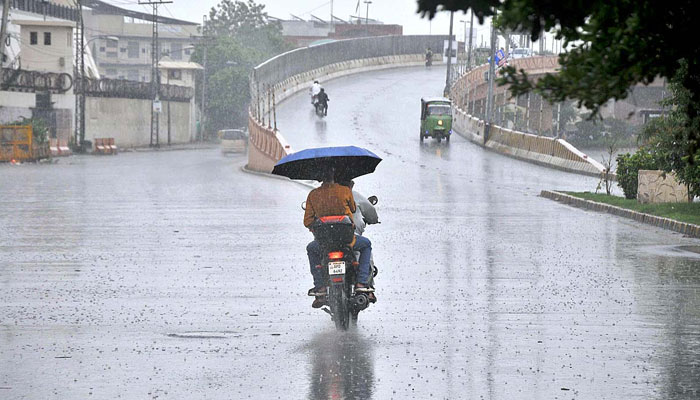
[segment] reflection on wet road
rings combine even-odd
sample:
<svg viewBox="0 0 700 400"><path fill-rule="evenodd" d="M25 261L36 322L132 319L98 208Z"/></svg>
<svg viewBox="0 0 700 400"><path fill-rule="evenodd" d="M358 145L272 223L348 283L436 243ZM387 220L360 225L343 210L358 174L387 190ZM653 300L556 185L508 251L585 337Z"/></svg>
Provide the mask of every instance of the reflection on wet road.
<svg viewBox="0 0 700 400"><path fill-rule="evenodd" d="M278 126L296 149L320 145L353 144L368 147L384 158L374 174L355 180L359 192L378 195L381 224L367 228L380 272L377 277L378 303L362 313L357 331L338 335L326 314L311 308L306 292L311 284L304 247L311 237L303 225L300 205L309 189L299 185L240 172L244 156L224 157L217 150L123 153L115 157L71 157L52 165L0 166L0 398L76 398L429 399L533 399L691 399L700 397L700 261L697 240L611 216L569 207L537 197L541 189L594 190L596 180L523 163L482 149L456 136L448 143L418 142L419 97L440 94L444 73L437 68L383 71L323 83L333 100L327 117L319 121L304 95L294 96L278 107Z"/></svg>

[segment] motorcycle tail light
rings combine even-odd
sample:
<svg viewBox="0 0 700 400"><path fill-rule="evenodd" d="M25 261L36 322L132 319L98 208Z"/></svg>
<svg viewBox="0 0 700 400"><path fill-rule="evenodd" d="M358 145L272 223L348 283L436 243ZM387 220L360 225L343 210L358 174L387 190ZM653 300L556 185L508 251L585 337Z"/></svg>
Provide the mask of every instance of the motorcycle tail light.
<svg viewBox="0 0 700 400"><path fill-rule="evenodd" d="M341 251L335 251L337 252L332 252L328 253L328 258L331 260L335 260L342 259L344 255L345 254Z"/></svg>

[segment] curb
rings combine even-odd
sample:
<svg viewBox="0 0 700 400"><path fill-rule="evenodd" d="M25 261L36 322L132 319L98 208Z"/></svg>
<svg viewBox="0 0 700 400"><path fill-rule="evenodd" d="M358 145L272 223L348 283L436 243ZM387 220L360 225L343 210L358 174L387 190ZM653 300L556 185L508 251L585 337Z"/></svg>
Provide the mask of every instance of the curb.
<svg viewBox="0 0 700 400"><path fill-rule="evenodd" d="M282 176L276 175L269 173L257 171L249 169L247 164L243 164L245 165L240 166L240 170L245 173L274 179L281 180L288 182L293 183L314 189L319 186L314 184L310 181L299 181L290 179Z"/></svg>
<svg viewBox="0 0 700 400"><path fill-rule="evenodd" d="M661 228L673 231L696 238L700 238L700 225L682 222L667 218L639 212L607 204L583 199L556 191L542 190L540 196L569 205L594 211L605 212Z"/></svg>

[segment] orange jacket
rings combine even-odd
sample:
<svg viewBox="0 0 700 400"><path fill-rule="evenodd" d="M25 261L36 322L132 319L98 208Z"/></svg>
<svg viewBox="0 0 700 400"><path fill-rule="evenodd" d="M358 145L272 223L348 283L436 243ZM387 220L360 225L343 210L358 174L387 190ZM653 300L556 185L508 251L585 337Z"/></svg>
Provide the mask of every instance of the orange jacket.
<svg viewBox="0 0 700 400"><path fill-rule="evenodd" d="M348 215L352 220L353 214L356 210L356 205L351 191L348 187L335 183L323 183L320 187L313 190L309 193L306 202L306 208L303 221L305 226L309 228L316 218L334 215Z"/></svg>

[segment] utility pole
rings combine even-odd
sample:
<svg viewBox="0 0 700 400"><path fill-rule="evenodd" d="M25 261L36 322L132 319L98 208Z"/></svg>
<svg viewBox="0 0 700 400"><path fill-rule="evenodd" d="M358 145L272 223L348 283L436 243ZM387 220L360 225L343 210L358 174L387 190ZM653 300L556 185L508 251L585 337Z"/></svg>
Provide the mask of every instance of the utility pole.
<svg viewBox="0 0 700 400"><path fill-rule="evenodd" d="M206 113L205 114L206 106L206 97L207 75L207 43L205 42L203 49L203 61L202 82L201 105L200 127L199 140L202 141L204 140L205 125ZM204 28L207 22L207 16L203 14L203 35L204 33Z"/></svg>
<svg viewBox="0 0 700 400"><path fill-rule="evenodd" d="M472 46L473 28L473 22L474 16L473 9L471 9L470 27L469 34L469 46L467 60L467 69L470 70L471 68Z"/></svg>
<svg viewBox="0 0 700 400"><path fill-rule="evenodd" d="M0 67L4 61L5 51L6 35L7 31L8 19L10 4L10 0L4 0L3 5L3 10L1 23L0 30Z"/></svg>
<svg viewBox="0 0 700 400"><path fill-rule="evenodd" d="M464 47L465 57L467 52L467 35L466 20L460 20L459 22L463 23L464 31ZM463 69L462 73L466 72L467 68L466 67L466 57L463 63L460 63L460 70Z"/></svg>
<svg viewBox="0 0 700 400"><path fill-rule="evenodd" d="M167 102L167 143L169 147L171 144L171 116L170 97L168 97ZM168 94L169 96L169 92L170 86L169 88L170 70L166 69L167 76L166 81L166 85L168 89Z"/></svg>
<svg viewBox="0 0 700 400"><path fill-rule="evenodd" d="M85 64L84 60L85 46L84 26L82 4L82 0L76 0L76 4L78 9L78 19L76 22L76 52L75 69L74 73L75 77L74 81L75 103L75 125L74 129L75 137L75 147L78 152L84 152L85 130Z"/></svg>
<svg viewBox="0 0 700 400"><path fill-rule="evenodd" d="M152 23L152 47L151 51L152 55L151 81L152 91L151 123L150 146L159 147L159 114L161 110L159 106L160 102L159 96L160 88L160 79L158 65L160 54L158 31L158 6L164 4L169 4L174 2L170 0L139 0L139 5L151 5L153 18Z"/></svg>
<svg viewBox="0 0 700 400"><path fill-rule="evenodd" d="M333 0L331 0L330 3L330 25L329 34L333 32Z"/></svg>
<svg viewBox="0 0 700 400"><path fill-rule="evenodd" d="M493 98L494 86L495 64L496 41L497 37L494 21L497 14L493 14L491 22L491 32L490 55L488 79L487 107L486 110L486 123L484 137L484 144L488 139L489 133L492 122L493 109L494 103Z"/></svg>
<svg viewBox="0 0 700 400"><path fill-rule="evenodd" d="M453 33L453 17L454 13L452 10L450 13L450 20L448 40L447 68L446 77L446 83L444 91L444 95L447 96L450 86L451 75L452 63L452 47L453 39L452 41Z"/></svg>
<svg viewBox="0 0 700 400"><path fill-rule="evenodd" d="M366 25L368 25L368 13L369 5L373 2L369 0L365 0L364 2L367 6L366 7Z"/></svg>

